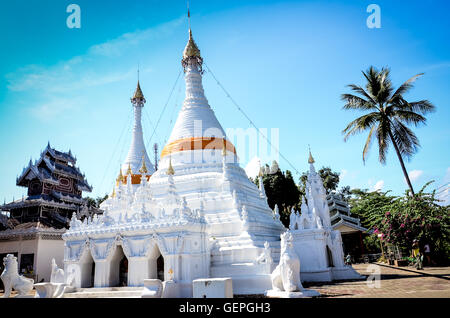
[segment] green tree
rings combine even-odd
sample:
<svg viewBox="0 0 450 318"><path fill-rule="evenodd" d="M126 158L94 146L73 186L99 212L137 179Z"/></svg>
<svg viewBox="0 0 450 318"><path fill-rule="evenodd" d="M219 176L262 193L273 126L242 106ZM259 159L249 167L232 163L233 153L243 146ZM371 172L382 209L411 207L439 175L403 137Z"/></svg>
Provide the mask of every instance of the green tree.
<svg viewBox="0 0 450 318"><path fill-rule="evenodd" d="M274 209L276 203L279 208L281 222L287 227L289 224L289 217L292 206L293 207L298 210L299 204L300 192L292 177L292 173L288 170L284 173L279 169L277 165L272 165L272 169L274 166L278 170L271 169L269 173L262 176L265 191L267 196L268 204L271 209ZM257 177L254 183L259 187L259 181Z"/></svg>
<svg viewBox="0 0 450 318"><path fill-rule="evenodd" d="M421 245L429 243L438 260L448 262L450 255L450 206L446 207L439 205L439 201L435 197L435 190L431 193L426 193L425 188L432 182L428 182L414 197L409 196L407 191L405 196L393 196L387 195L387 192L368 192L365 190L354 190L355 198L350 199L351 205L351 213L357 215L361 220L362 225L368 228L376 235L381 235L383 240L389 244L393 244L398 246L404 250L410 250L413 239L418 239Z"/></svg>
<svg viewBox="0 0 450 318"><path fill-rule="evenodd" d="M410 124L417 125L426 123L425 114L434 111L435 107L427 100L422 100L414 102L409 102L402 96L413 87L413 83L422 73L414 76L405 82L395 91L390 78L390 70L387 68L382 68L380 72L372 66L366 72L362 72L367 81L365 90L359 86L353 84L347 85L354 91L361 96L357 96L352 94L342 94L341 97L346 103L343 108L346 110L356 110L370 112L349 123L343 131L345 141L354 134L369 130L369 134L366 141L362 155L364 163L374 137L377 139L379 152L379 160L382 164L386 164L386 157L389 146L392 143L399 160L405 177L412 195L414 196L414 191L404 164L403 158L410 159L420 145L418 139L411 129L406 126Z"/></svg>
<svg viewBox="0 0 450 318"><path fill-rule="evenodd" d="M95 201L96 201L96 205L99 209L101 203L105 201L109 196L108 194L104 194L106 195L102 197L97 197Z"/></svg>
<svg viewBox="0 0 450 318"><path fill-rule="evenodd" d="M329 193L332 191L337 189L339 182L339 177L340 173L332 171L330 167L322 167L318 172L318 173L321 178L323 182L323 185L327 193ZM301 190L304 194L304 188L306 187L306 183L308 174L308 170L307 172L303 172L300 178L301 188Z"/></svg>
<svg viewBox="0 0 450 318"><path fill-rule="evenodd" d="M85 199L87 203L87 207L90 208L99 208L101 203L107 199L108 197L107 193L106 195L102 197L98 197L94 199L95 198L87 197L83 198Z"/></svg>

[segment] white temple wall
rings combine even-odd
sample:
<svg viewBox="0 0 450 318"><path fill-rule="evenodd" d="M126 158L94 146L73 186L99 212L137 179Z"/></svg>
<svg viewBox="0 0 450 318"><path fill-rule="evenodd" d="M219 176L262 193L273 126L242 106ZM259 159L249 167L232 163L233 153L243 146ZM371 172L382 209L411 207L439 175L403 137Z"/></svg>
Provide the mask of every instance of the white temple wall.
<svg viewBox="0 0 450 318"><path fill-rule="evenodd" d="M322 229L311 229L309 230L305 230L293 231L291 232L294 238L293 243L295 251L299 257L300 261L301 277L302 281L331 281L332 279L330 268L329 268L327 263L326 240L326 231Z"/></svg>
<svg viewBox="0 0 450 318"><path fill-rule="evenodd" d="M333 262L335 267L342 267L345 265L344 260L343 250L342 239L341 234L339 230L335 230L331 232L331 237L335 238L332 240L333 245L329 248L331 248L333 258Z"/></svg>
<svg viewBox="0 0 450 318"><path fill-rule="evenodd" d="M37 282L41 281L43 278L45 282L50 282L51 272L51 262L53 258L54 258L59 267L63 267L64 261L64 241L61 239L53 239L47 240L40 237L37 243L37 250L35 256L35 271L37 275Z"/></svg>
<svg viewBox="0 0 450 318"><path fill-rule="evenodd" d="M6 254L10 253L11 254L18 253L18 257L17 257L19 269L20 271L21 261L21 254L34 254L34 259L33 270L39 278L41 273L37 272L36 260L37 254L38 239L36 238L31 240L12 240L4 241L0 242L0 254ZM3 262L3 258L0 261Z"/></svg>

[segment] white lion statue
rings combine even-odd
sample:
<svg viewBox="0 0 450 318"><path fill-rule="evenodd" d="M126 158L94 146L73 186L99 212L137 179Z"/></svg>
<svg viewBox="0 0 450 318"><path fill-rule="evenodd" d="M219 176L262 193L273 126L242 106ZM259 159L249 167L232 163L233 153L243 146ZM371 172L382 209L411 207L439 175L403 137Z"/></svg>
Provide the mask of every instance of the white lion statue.
<svg viewBox="0 0 450 318"><path fill-rule="evenodd" d="M271 274L272 284L273 290L280 291L292 292L296 291L303 290L300 278L300 260L293 247L292 241L293 239L291 232L289 230L282 234L281 235L281 251L279 264Z"/></svg>
<svg viewBox="0 0 450 318"><path fill-rule="evenodd" d="M18 273L18 265L17 258L11 254L7 254L7 256L3 258L3 263L5 267L4 271L0 276L3 282L4 288L4 298L10 297L12 289L16 290L18 293L18 297L22 297L27 295L33 288L34 280L24 277Z"/></svg>
<svg viewBox="0 0 450 318"><path fill-rule="evenodd" d="M65 277L64 270L58 267L54 258L52 260L51 266L52 272L51 270L51 275L50 282L53 283L65 283Z"/></svg>

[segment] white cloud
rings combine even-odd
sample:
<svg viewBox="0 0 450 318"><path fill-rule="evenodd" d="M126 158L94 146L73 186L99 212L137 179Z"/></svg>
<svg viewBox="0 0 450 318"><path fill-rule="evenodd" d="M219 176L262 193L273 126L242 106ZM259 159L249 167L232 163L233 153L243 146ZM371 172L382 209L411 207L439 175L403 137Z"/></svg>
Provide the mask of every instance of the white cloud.
<svg viewBox="0 0 450 318"><path fill-rule="evenodd" d="M384 180L380 180L376 182L372 189L374 191L381 191L383 189L384 185Z"/></svg>
<svg viewBox="0 0 450 318"><path fill-rule="evenodd" d="M344 169L342 169L340 173L340 180L344 179L348 174L348 170Z"/></svg>
<svg viewBox="0 0 450 318"><path fill-rule="evenodd" d="M185 21L185 17L183 16L179 18L157 26L143 30L140 30L133 32L126 33L112 40L92 46L89 50L89 54L108 57L119 56L131 50L144 41L159 37L166 37L171 34L174 28L175 28Z"/></svg>
<svg viewBox="0 0 450 318"><path fill-rule="evenodd" d="M254 178L258 176L260 169L261 165L261 161L260 158L256 157L253 157L246 166L245 169L244 169L248 177Z"/></svg>
<svg viewBox="0 0 450 318"><path fill-rule="evenodd" d="M424 171L422 170L413 170L408 173L410 174L408 174L411 181L411 182L415 182L416 181L422 176Z"/></svg>
<svg viewBox="0 0 450 318"><path fill-rule="evenodd" d="M125 63L118 63L118 57L128 57L131 49L137 51L137 47L142 43L159 38L166 38L184 21L184 17L151 28L121 35L115 39L106 42L91 46L86 53L49 66L45 66L30 64L6 75L8 89L12 92L24 92L33 94L28 109L32 115L40 119L44 120L75 106L70 98L84 95L88 89L129 79L136 78L136 68ZM140 70L142 74L150 72L151 68L145 67ZM111 65L115 65L113 72L111 69ZM83 94L79 95L80 90Z"/></svg>
<svg viewBox="0 0 450 318"><path fill-rule="evenodd" d="M62 113L66 111L72 110L80 105L80 101L73 100L64 98L53 98L47 102L34 107L28 108L32 115L43 121L48 121L57 117Z"/></svg>

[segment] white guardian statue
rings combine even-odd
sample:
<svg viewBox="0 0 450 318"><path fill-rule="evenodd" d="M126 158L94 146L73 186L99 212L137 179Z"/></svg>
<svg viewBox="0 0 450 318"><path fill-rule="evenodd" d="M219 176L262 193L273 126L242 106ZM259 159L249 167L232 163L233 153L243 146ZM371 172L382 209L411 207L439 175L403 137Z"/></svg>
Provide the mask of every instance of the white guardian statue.
<svg viewBox="0 0 450 318"><path fill-rule="evenodd" d="M34 280L29 278L24 277L18 273L18 265L17 258L11 254L7 254L7 256L3 258L3 263L5 267L3 272L0 277L2 279L4 287L4 298L10 297L12 289L16 290L18 293L18 297L23 297L27 295L33 288Z"/></svg>
<svg viewBox="0 0 450 318"><path fill-rule="evenodd" d="M52 260L51 267L52 269L50 282L53 283L65 283L65 277L64 270L58 267L54 258Z"/></svg>
<svg viewBox="0 0 450 318"><path fill-rule="evenodd" d="M271 275L272 281L272 289L265 294L270 297L294 298L313 297L321 295L317 291L305 289L303 288L300 277L300 260L293 246L293 236L289 230L279 236L281 237L281 253L279 263Z"/></svg>
<svg viewBox="0 0 450 318"><path fill-rule="evenodd" d="M287 231L281 235L281 252L279 264L275 269L272 275L272 286L274 290L292 292L297 291L304 288L303 287L300 280L300 261L293 247L292 242L293 238L291 232Z"/></svg>

